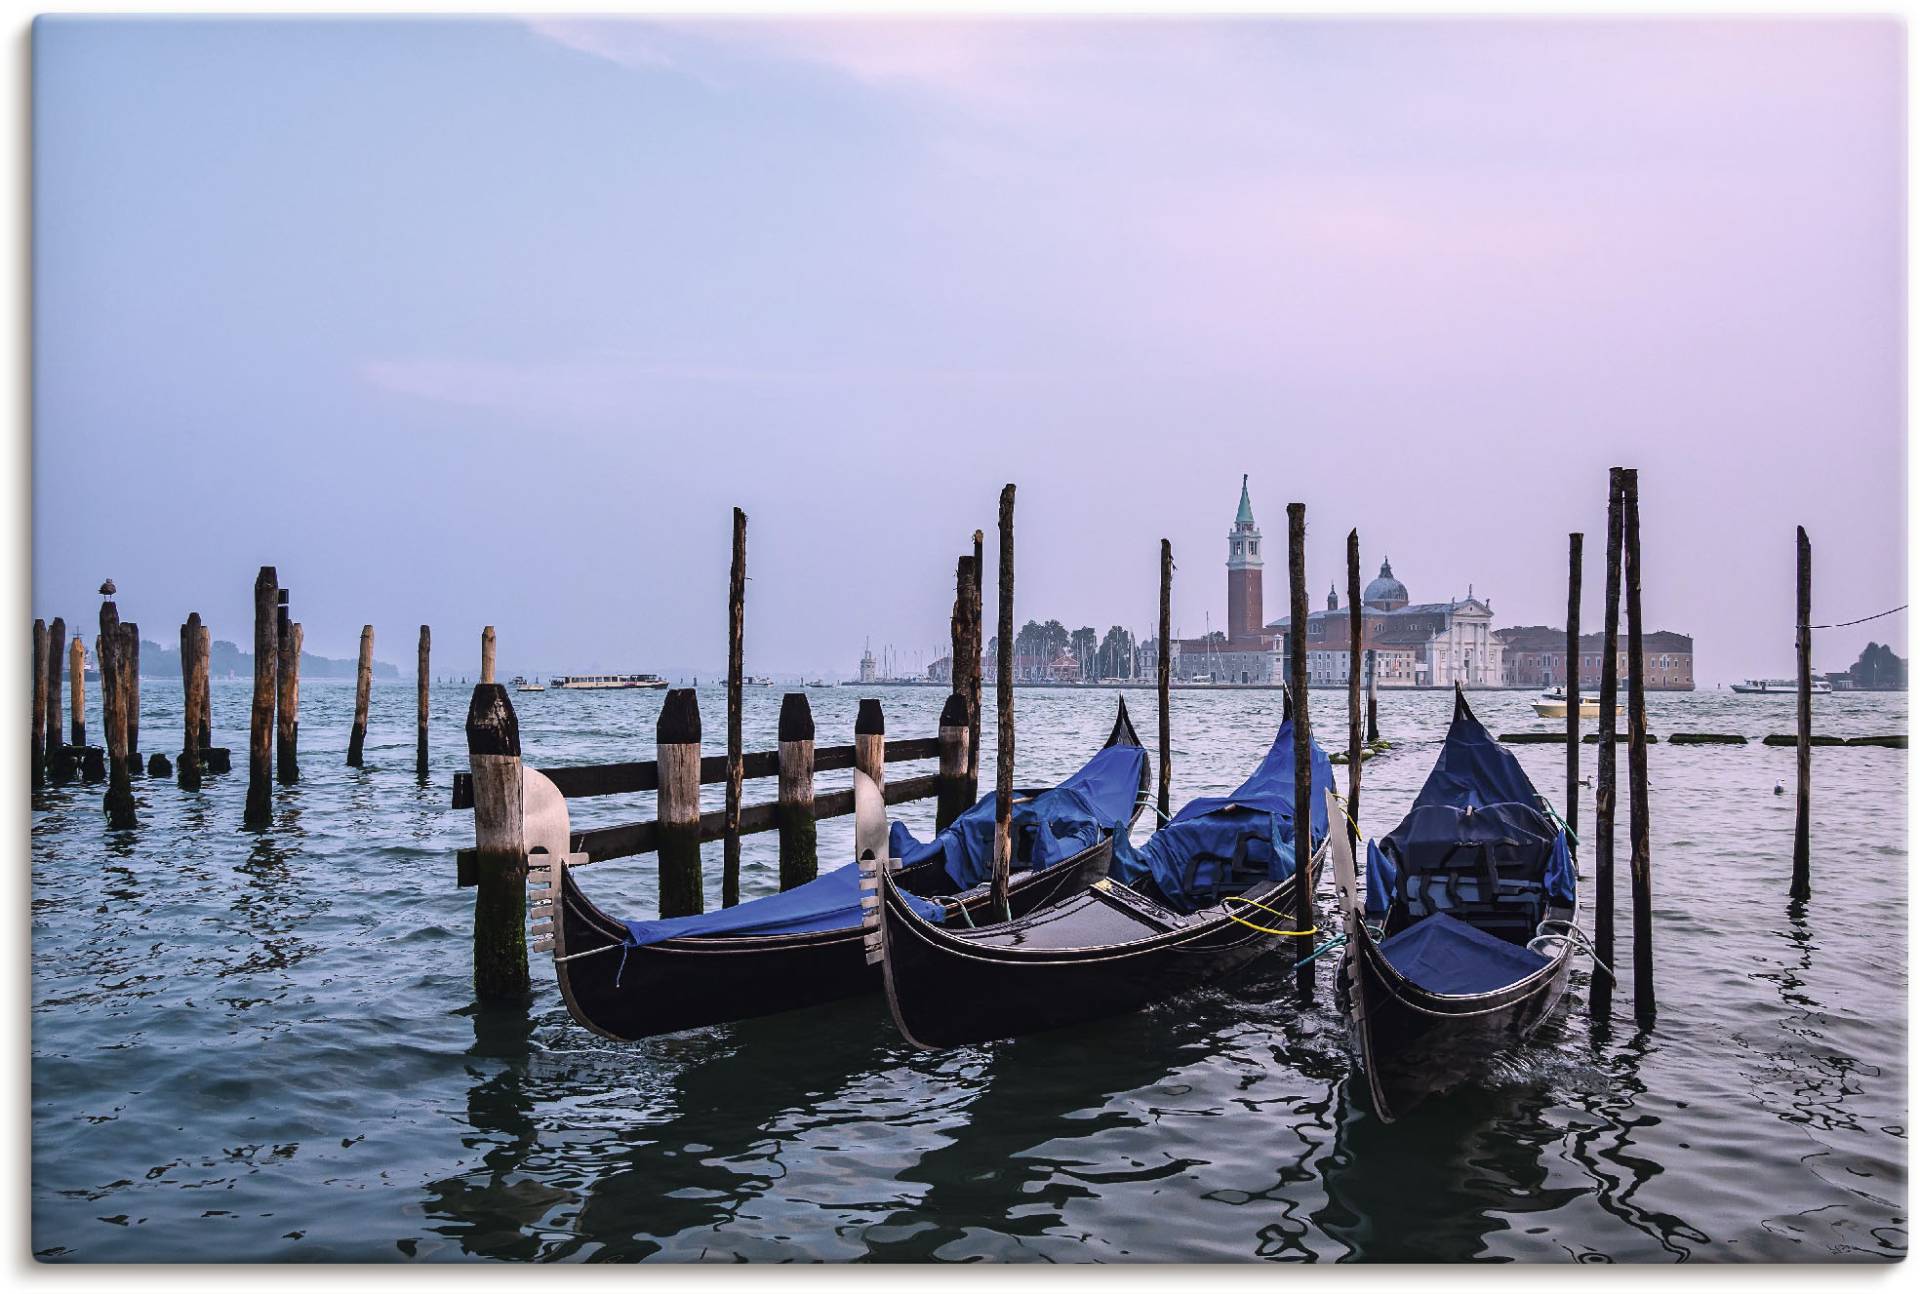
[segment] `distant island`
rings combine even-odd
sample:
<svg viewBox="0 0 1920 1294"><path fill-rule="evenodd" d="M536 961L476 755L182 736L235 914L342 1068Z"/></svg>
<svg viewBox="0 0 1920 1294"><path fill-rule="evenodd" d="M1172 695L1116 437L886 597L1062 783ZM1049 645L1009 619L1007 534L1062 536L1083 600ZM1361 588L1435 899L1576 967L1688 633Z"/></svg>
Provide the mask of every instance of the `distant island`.
<svg viewBox="0 0 1920 1294"><path fill-rule="evenodd" d="M215 680L229 675L251 678L254 667L254 658L231 641L217 640L210 645L209 676ZM181 677L180 651L142 638L139 662L141 677ZM357 660L327 658L302 651L300 661L301 678L352 678L356 676ZM400 675L396 666L375 659L372 672L376 678L398 679ZM96 663L89 660L89 669Z"/></svg>

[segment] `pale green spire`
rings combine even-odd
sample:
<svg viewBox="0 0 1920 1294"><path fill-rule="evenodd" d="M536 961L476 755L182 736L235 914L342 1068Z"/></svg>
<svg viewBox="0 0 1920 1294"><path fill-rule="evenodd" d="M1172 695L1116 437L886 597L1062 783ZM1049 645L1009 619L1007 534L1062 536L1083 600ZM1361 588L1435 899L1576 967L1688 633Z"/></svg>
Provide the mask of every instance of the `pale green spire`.
<svg viewBox="0 0 1920 1294"><path fill-rule="evenodd" d="M1254 522L1247 485L1248 476L1243 473L1243 481L1242 490L1236 522L1240 526L1252 526Z"/></svg>

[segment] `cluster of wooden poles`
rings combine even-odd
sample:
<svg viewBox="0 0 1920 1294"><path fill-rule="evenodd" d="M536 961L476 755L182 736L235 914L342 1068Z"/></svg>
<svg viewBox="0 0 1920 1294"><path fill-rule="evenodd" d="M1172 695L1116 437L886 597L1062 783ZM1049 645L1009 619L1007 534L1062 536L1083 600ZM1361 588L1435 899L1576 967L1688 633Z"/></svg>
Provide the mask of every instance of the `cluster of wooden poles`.
<svg viewBox="0 0 1920 1294"><path fill-rule="evenodd" d="M184 705L183 744L175 762L156 751L143 767L140 754L140 640L138 624L121 621L111 595L101 604L96 648L106 748L88 746L85 716L85 649L79 633L72 638L67 676L71 714L70 741L61 741L62 658L66 632L65 619L35 620L31 774L33 787L70 781L107 782L104 808L111 828L130 829L139 826L131 779L142 774L156 779L175 775L182 790L199 790L205 775L230 772L230 751L212 744L210 685L211 634L196 610L181 626L179 635ZM262 566L254 586L253 687L249 732L248 788L242 826L255 830L271 825L273 784L298 782L299 672L304 640L303 625L291 619L290 590L279 585L275 567ZM346 755L347 766L362 767L371 695L374 629L365 624L360 637L354 714ZM421 625L418 656L416 774L423 784L428 778L428 741L430 628ZM493 678L494 630L489 625L482 635L482 673L489 682Z"/></svg>

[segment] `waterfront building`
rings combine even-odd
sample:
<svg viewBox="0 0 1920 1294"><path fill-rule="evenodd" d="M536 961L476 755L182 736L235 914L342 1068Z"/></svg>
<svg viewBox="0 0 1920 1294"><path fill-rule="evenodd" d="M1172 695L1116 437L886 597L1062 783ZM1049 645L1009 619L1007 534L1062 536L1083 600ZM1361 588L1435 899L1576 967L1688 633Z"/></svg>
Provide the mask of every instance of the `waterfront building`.
<svg viewBox="0 0 1920 1294"><path fill-rule="evenodd" d="M1568 678L1565 630L1542 626L1521 626L1495 631L1506 651L1505 686L1525 688L1565 687ZM1693 641L1690 635L1664 630L1643 632L1644 686L1649 690L1694 691ZM1580 686L1585 693L1597 692L1605 650L1603 633L1583 634L1580 641ZM1625 629L1618 637L1616 665L1621 688L1625 689L1628 665Z"/></svg>
<svg viewBox="0 0 1920 1294"><path fill-rule="evenodd" d="M1492 605L1472 594L1444 602L1412 603L1406 586L1393 575L1389 558L1363 592L1360 611L1362 648L1374 652L1378 687L1445 687L1490 688L1503 686L1503 644L1491 629ZM1309 614L1305 634L1309 681L1313 685L1336 685L1346 682L1350 660L1349 608L1340 607L1337 591L1330 588L1325 609ZM1283 653L1291 639L1290 616L1266 626L1280 639Z"/></svg>

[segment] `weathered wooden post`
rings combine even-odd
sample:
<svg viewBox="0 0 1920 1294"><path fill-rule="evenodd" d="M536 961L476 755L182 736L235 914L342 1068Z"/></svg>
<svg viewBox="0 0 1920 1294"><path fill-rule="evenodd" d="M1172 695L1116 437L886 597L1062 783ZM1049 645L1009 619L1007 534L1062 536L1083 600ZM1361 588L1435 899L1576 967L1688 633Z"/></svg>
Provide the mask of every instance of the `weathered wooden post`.
<svg viewBox="0 0 1920 1294"><path fill-rule="evenodd" d="M30 745L30 781L35 788L41 786L46 780L47 748L45 740L49 674L48 661L50 647L48 627L44 619L35 618L32 630L33 656L32 703Z"/></svg>
<svg viewBox="0 0 1920 1294"><path fill-rule="evenodd" d="M295 628L290 618L290 591L282 587L278 592L276 629L277 671L276 735L278 780L285 785L298 782L297 753L297 710L299 651L294 641Z"/></svg>
<svg viewBox="0 0 1920 1294"><path fill-rule="evenodd" d="M200 749L212 750L210 672L211 642L210 628L203 623L198 631L196 667L201 683ZM221 772L228 771L223 767L216 767L212 771ZM220 758L225 759L224 747Z"/></svg>
<svg viewBox="0 0 1920 1294"><path fill-rule="evenodd" d="M1611 993L1616 978L1609 970L1614 964L1614 828L1616 804L1618 669L1618 651L1623 539L1621 468L1612 468L1609 475L1608 523L1601 673L1599 685L1600 710L1595 788L1596 817L1594 826L1595 900L1594 932L1595 966L1590 989L1590 1010L1596 1019L1606 1019L1611 1014Z"/></svg>
<svg viewBox="0 0 1920 1294"><path fill-rule="evenodd" d="M182 625L179 636L183 687L183 741L177 769L178 786L184 790L199 790L202 784L202 764L200 723L204 700L200 691L207 686L207 680L198 663L200 615L193 611Z"/></svg>
<svg viewBox="0 0 1920 1294"><path fill-rule="evenodd" d="M733 510L728 610L728 640L726 785L724 807L725 832L723 843L722 907L732 907L740 902L740 870L741 862L740 819L744 780L743 723L743 638L747 516L736 506Z"/></svg>
<svg viewBox="0 0 1920 1294"><path fill-rule="evenodd" d="M967 783L968 739L968 716L966 699L961 691L955 690L948 696L940 716L938 734L939 749L938 796L936 811L936 831L944 830L973 803Z"/></svg>
<svg viewBox="0 0 1920 1294"><path fill-rule="evenodd" d="M1379 742L1377 696L1377 672L1378 666L1376 649L1369 648L1366 652L1367 686L1366 701L1366 740L1370 745Z"/></svg>
<svg viewBox="0 0 1920 1294"><path fill-rule="evenodd" d="M999 578L997 632L997 730L996 803L994 862L991 892L994 906L1004 918L1011 919L1009 892L1011 865L1011 810L1015 749L1013 694L1014 624L1014 515L1015 487L1011 482L1002 488L999 505Z"/></svg>
<svg viewBox="0 0 1920 1294"><path fill-rule="evenodd" d="M526 855L523 772L517 720L505 688L485 681L475 687L465 725L472 782L477 861L473 946L474 991L482 1003L526 999L530 989L525 931L526 897Z"/></svg>
<svg viewBox="0 0 1920 1294"><path fill-rule="evenodd" d="M869 777L884 797L885 790L885 729L882 705L878 699L869 698L859 701L854 732L854 767Z"/></svg>
<svg viewBox="0 0 1920 1294"><path fill-rule="evenodd" d="M368 724L373 658L374 633L373 625L364 625L361 633L357 666L355 707L346 759L347 767L363 767L364 742Z"/></svg>
<svg viewBox="0 0 1920 1294"><path fill-rule="evenodd" d="M1811 546L1805 527L1796 527L1796 631L1797 677L1796 806L1791 900L1810 899L1811 666Z"/></svg>
<svg viewBox="0 0 1920 1294"><path fill-rule="evenodd" d="M981 662L980 573L975 557L964 555L958 559L956 571L956 596L950 624L952 651L952 689L960 696L965 712L965 765L960 770L953 794L963 801L962 808L969 806L978 798L978 742Z"/></svg>
<svg viewBox="0 0 1920 1294"><path fill-rule="evenodd" d="M803 691L784 695L778 725L778 784L780 887L782 892L815 879L818 874L813 782L815 729L808 699Z"/></svg>
<svg viewBox="0 0 1920 1294"><path fill-rule="evenodd" d="M969 622L971 628L967 691L970 716L968 775L971 795L977 800L979 796L979 767L982 745L983 720L984 578L983 531L977 528L973 533L973 557Z"/></svg>
<svg viewBox="0 0 1920 1294"><path fill-rule="evenodd" d="M1637 469L1622 469L1622 497L1628 640L1629 759L1631 824L1631 871L1633 904L1636 1021L1642 1029L1653 1027L1656 1013L1651 918L1650 830L1643 650Z"/></svg>
<svg viewBox="0 0 1920 1294"><path fill-rule="evenodd" d="M1159 614L1157 666L1158 744L1159 761L1157 791L1158 825L1164 825L1170 818L1171 743L1170 738L1170 683L1171 631L1170 595L1173 564L1170 540L1163 537L1160 548Z"/></svg>
<svg viewBox="0 0 1920 1294"><path fill-rule="evenodd" d="M1357 530L1350 530L1347 543L1349 646L1348 713L1348 776L1349 790L1346 811L1350 844L1356 852L1359 846L1358 820L1360 809L1361 772L1363 760L1361 698L1361 679L1363 626L1360 603L1361 594L1359 548ZM1330 831L1338 824L1330 824Z"/></svg>
<svg viewBox="0 0 1920 1294"><path fill-rule="evenodd" d="M481 658L480 679L482 683L495 683L496 635L494 626L488 625L483 628L481 647Z"/></svg>
<svg viewBox="0 0 1920 1294"><path fill-rule="evenodd" d="M45 754L55 770L55 780L64 780L64 773L57 771L65 766L66 762L58 758L65 743L61 739L63 725L61 713L62 691L62 670L66 649L66 628L64 618L56 616L49 625L47 660L47 696L45 712Z"/></svg>
<svg viewBox="0 0 1920 1294"><path fill-rule="evenodd" d="M138 824L131 790L123 661L124 640L115 603L108 599L100 609L99 664L102 683L103 715L108 751L108 788L104 803L110 826L114 829L132 829Z"/></svg>
<svg viewBox="0 0 1920 1294"><path fill-rule="evenodd" d="M278 637L275 617L278 603L277 571L271 566L262 566L257 576L255 589L254 678L249 740L249 781L243 821L246 827L263 828L271 824L272 746L276 704L278 671ZM103 667L102 680L108 676Z"/></svg>
<svg viewBox="0 0 1920 1294"><path fill-rule="evenodd" d="M431 638L429 625L420 625L417 665L417 726L416 771L418 781L424 784L428 779L428 737L430 689L430 652Z"/></svg>
<svg viewBox="0 0 1920 1294"><path fill-rule="evenodd" d="M133 622L123 622L120 627L123 644L119 659L120 669L116 685L121 694L121 707L126 723L126 748L130 774L137 774L141 768L139 752L140 686L140 638L138 625Z"/></svg>
<svg viewBox="0 0 1920 1294"><path fill-rule="evenodd" d="M1564 819L1570 836L1577 836L1579 795L1580 733L1580 618L1582 579L1583 534L1576 532L1569 534L1569 579L1565 681L1564 688L1567 698L1567 775Z"/></svg>
<svg viewBox="0 0 1920 1294"><path fill-rule="evenodd" d="M85 650L83 633L76 632L72 640L69 663L70 713L70 745L84 748L87 744L87 734L85 710Z"/></svg>
<svg viewBox="0 0 1920 1294"><path fill-rule="evenodd" d="M692 689L675 689L667 693L656 727L658 785L657 808L658 831L659 915L663 918L698 914L705 910L699 835L700 801L701 726L696 692Z"/></svg>
<svg viewBox="0 0 1920 1294"><path fill-rule="evenodd" d="M1290 589L1289 668L1293 698L1294 799L1295 811L1294 856L1294 903L1296 990L1304 1001L1313 997L1313 973L1310 961L1316 924L1312 856L1311 736L1308 699L1307 596L1304 561L1305 505L1298 502L1288 504L1289 578Z"/></svg>

